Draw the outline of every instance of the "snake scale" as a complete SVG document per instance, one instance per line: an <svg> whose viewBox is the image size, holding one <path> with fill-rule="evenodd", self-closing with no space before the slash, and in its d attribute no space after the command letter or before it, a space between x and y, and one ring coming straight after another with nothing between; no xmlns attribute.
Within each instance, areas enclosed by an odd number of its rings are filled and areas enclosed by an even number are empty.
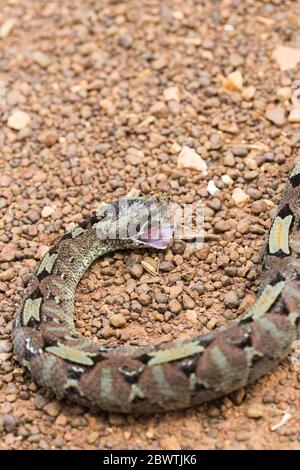
<svg viewBox="0 0 300 470"><path fill-rule="evenodd" d="M14 349L22 365L29 370L35 381L54 392L59 399L65 398L93 409L127 413L149 413L184 408L217 398L255 381L276 366L290 351L292 342L299 337L300 329L300 163L296 163L284 189L278 212L271 225L262 256L262 282L256 300L244 314L232 322L209 333L169 343L143 347L134 345L102 345L90 338L84 337L76 330L73 318L73 308L76 286L87 269L98 257L117 250L144 247L166 248L172 237L172 230L165 220L167 202L161 194L147 198L119 199L130 208L125 211L119 208L117 216L118 228L132 222L141 229L137 237L128 238L112 237L115 222L102 216L94 215L84 221L49 250L39 264L31 281L25 291L23 299L16 316L13 332ZM153 232L142 233L144 229L140 214L154 208L163 221L160 239L154 240ZM97 236L105 226L107 238Z"/></svg>

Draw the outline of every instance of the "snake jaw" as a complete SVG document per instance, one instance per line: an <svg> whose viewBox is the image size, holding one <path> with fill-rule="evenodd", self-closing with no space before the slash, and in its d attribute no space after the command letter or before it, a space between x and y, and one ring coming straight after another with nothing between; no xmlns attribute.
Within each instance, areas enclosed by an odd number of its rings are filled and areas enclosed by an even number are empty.
<svg viewBox="0 0 300 470"><path fill-rule="evenodd" d="M158 249L166 249L170 245L175 229L175 225L166 222L161 224L156 228L150 228L149 232L144 233L132 239L139 243L146 246Z"/></svg>
<svg viewBox="0 0 300 470"><path fill-rule="evenodd" d="M142 204L145 203L145 209L144 214L142 214L143 210L138 214L136 226L140 224L140 228L137 233L130 237L134 244L157 249L165 249L171 244L175 229L175 223L171 219L168 203L168 197L165 193L160 193L149 198L141 199Z"/></svg>
<svg viewBox="0 0 300 470"><path fill-rule="evenodd" d="M146 247L160 249L164 249L168 247L172 239L175 228L175 226L170 219L170 214L167 195L160 193L151 197L121 198L111 205L106 205L101 207L102 213L98 213L99 222L94 225L99 239L105 240L114 246L127 247L135 247L139 248Z"/></svg>

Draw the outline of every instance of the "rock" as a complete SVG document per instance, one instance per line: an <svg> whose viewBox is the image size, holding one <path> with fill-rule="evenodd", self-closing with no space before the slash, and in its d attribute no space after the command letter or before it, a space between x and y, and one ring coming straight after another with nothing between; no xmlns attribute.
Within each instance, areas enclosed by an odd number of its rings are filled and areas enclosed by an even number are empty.
<svg viewBox="0 0 300 470"><path fill-rule="evenodd" d="M132 36L131 36L128 34L122 34L119 38L118 43L120 46L126 49L128 49L132 46L133 40Z"/></svg>
<svg viewBox="0 0 300 470"><path fill-rule="evenodd" d="M167 115L169 111L167 106L166 105L163 101L157 101L152 105L150 109L150 113L154 115L159 117L163 117Z"/></svg>
<svg viewBox="0 0 300 470"><path fill-rule="evenodd" d="M44 53L40 51L34 51L31 55L32 60L36 63L41 67L43 68L47 68L50 65L51 61L49 57Z"/></svg>
<svg viewBox="0 0 300 470"><path fill-rule="evenodd" d="M53 146L58 140L58 136L56 132L55 131L47 130L43 132L42 132L38 138L39 141L46 146L49 147Z"/></svg>
<svg viewBox="0 0 300 470"><path fill-rule="evenodd" d="M183 285L181 284L176 284L170 288L169 297L170 299L174 299L178 297L182 292L183 288Z"/></svg>
<svg viewBox="0 0 300 470"><path fill-rule="evenodd" d="M232 178L228 175L224 174L226 175L222 175L221 178L224 184L229 186L230 185L234 184L233 183L233 182Z"/></svg>
<svg viewBox="0 0 300 470"><path fill-rule="evenodd" d="M169 272L173 270L174 268L174 264L170 261L162 261L159 265L159 267L160 271L165 272Z"/></svg>
<svg viewBox="0 0 300 470"><path fill-rule="evenodd" d="M230 260L229 256L225 255L219 255L216 261L217 261L217 265L220 267L224 267L228 265L230 261Z"/></svg>
<svg viewBox="0 0 300 470"><path fill-rule="evenodd" d="M30 124L31 120L31 118L29 114L20 110L15 110L9 117L7 122L9 127L15 130L20 130L24 128Z"/></svg>
<svg viewBox="0 0 300 470"><path fill-rule="evenodd" d="M43 409L49 416L53 417L57 417L59 414L61 410L61 404L57 401L51 401L43 407Z"/></svg>
<svg viewBox="0 0 300 470"><path fill-rule="evenodd" d="M236 163L235 159L232 153L230 152L228 152L224 157L223 162L225 166L234 167Z"/></svg>
<svg viewBox="0 0 300 470"><path fill-rule="evenodd" d="M165 89L163 93L163 96L166 101L180 101L180 92L178 88L176 87L170 87L166 89Z"/></svg>
<svg viewBox="0 0 300 470"><path fill-rule="evenodd" d="M290 100L292 96L292 92L291 87L280 87L279 89L278 87L277 93L276 93L279 98L285 100Z"/></svg>
<svg viewBox="0 0 300 470"><path fill-rule="evenodd" d="M215 195L219 190L215 184L213 180L210 180L208 183L207 188L207 192L212 195Z"/></svg>
<svg viewBox="0 0 300 470"><path fill-rule="evenodd" d="M236 292L235 291L231 291L227 293L226 293L224 297L224 304L230 308L236 308L239 306L240 302L239 298Z"/></svg>
<svg viewBox="0 0 300 470"><path fill-rule="evenodd" d="M231 393L230 396L231 399L234 404L238 406L239 405L243 402L246 396L246 389L243 387L242 387L237 390Z"/></svg>
<svg viewBox="0 0 300 470"><path fill-rule="evenodd" d="M246 410L247 417L254 419L258 419L262 417L264 414L264 407L258 404L254 403L248 407L247 412Z"/></svg>
<svg viewBox="0 0 300 470"><path fill-rule="evenodd" d="M27 213L27 216L29 220L33 223L37 222L40 218L40 212L38 210L34 209L30 209Z"/></svg>
<svg viewBox="0 0 300 470"><path fill-rule="evenodd" d="M187 146L184 146L179 154L177 164L178 168L186 168L198 171L205 175L207 174L207 164L195 150Z"/></svg>
<svg viewBox="0 0 300 470"><path fill-rule="evenodd" d="M99 439L100 435L101 434L97 431L93 431L89 432L86 438L86 442L90 445L96 444L94 443Z"/></svg>
<svg viewBox="0 0 300 470"><path fill-rule="evenodd" d="M266 201L262 199L260 200L254 201L251 206L251 212L256 215L258 215L262 213L265 213L268 209L268 205Z"/></svg>
<svg viewBox="0 0 300 470"><path fill-rule="evenodd" d="M175 314L179 314L181 311L181 306L177 299L171 299L169 303L169 308L171 312Z"/></svg>
<svg viewBox="0 0 300 470"><path fill-rule="evenodd" d="M247 101L251 100L255 95L256 91L256 87L251 85L247 87L244 87L241 93L242 98Z"/></svg>
<svg viewBox="0 0 300 470"><path fill-rule="evenodd" d="M291 47L283 46L277 46L274 50L272 54L273 57L279 66L282 71L290 70L296 68L297 66L300 61L300 49Z"/></svg>
<svg viewBox="0 0 300 470"><path fill-rule="evenodd" d="M243 86L243 77L240 71L236 70L228 75L227 78L225 78L223 82L223 86L228 90L233 91L238 91L242 90Z"/></svg>
<svg viewBox="0 0 300 470"><path fill-rule="evenodd" d="M249 233L250 229L250 225L247 221L243 220L240 221L239 220L236 227L238 232L242 234L246 234Z"/></svg>
<svg viewBox="0 0 300 470"><path fill-rule="evenodd" d="M105 339L109 338L113 335L113 331L111 327L107 325L105 326L104 326L100 333L100 337L104 338Z"/></svg>
<svg viewBox="0 0 300 470"><path fill-rule="evenodd" d="M181 448L180 444L174 436L167 436L161 439L160 440L160 445L161 449L166 450L180 450Z"/></svg>
<svg viewBox="0 0 300 470"><path fill-rule="evenodd" d="M0 352L1 354L6 353L10 353L12 350L13 349L11 341L7 340L0 340Z"/></svg>
<svg viewBox="0 0 300 470"><path fill-rule="evenodd" d="M141 277L144 271L143 266L141 264L137 263L135 264L129 268L129 272L132 277L138 279Z"/></svg>
<svg viewBox="0 0 300 470"><path fill-rule="evenodd" d="M268 110L266 113L266 118L273 123L279 127L283 126L285 122L285 110L281 106L277 106L277 107L271 110Z"/></svg>
<svg viewBox="0 0 300 470"><path fill-rule="evenodd" d="M42 209L41 214L43 218L47 218L51 216L55 211L56 207L46 206Z"/></svg>
<svg viewBox="0 0 300 470"><path fill-rule="evenodd" d="M15 273L13 269L11 268L5 271L0 272L0 281L9 281L13 279L15 275Z"/></svg>
<svg viewBox="0 0 300 470"><path fill-rule="evenodd" d="M125 158L128 163L135 166L142 164L144 156L144 152L141 150L134 148L130 148Z"/></svg>
<svg viewBox="0 0 300 470"><path fill-rule="evenodd" d="M195 308L195 303L193 299L188 295L187 294L183 294L182 300L184 309L186 309L191 310Z"/></svg>
<svg viewBox="0 0 300 470"><path fill-rule="evenodd" d="M98 145L96 149L98 153L99 152L101 155L105 155L108 152L110 148L109 144L103 143L102 143Z"/></svg>
<svg viewBox="0 0 300 470"><path fill-rule="evenodd" d="M113 314L109 319L111 325L117 328L121 328L125 326L126 325L126 321L125 317L121 314Z"/></svg>
<svg viewBox="0 0 300 470"><path fill-rule="evenodd" d="M224 233L230 230L231 227L230 226L229 222L224 220L223 220L216 222L216 224L214 226L214 230L218 233Z"/></svg>
<svg viewBox="0 0 300 470"><path fill-rule="evenodd" d="M293 108L290 112L289 116L288 117L288 121L292 123L299 123L300 121L300 109L298 106L297 108Z"/></svg>
<svg viewBox="0 0 300 470"><path fill-rule="evenodd" d="M240 206L239 207L244 205L250 201L250 197L240 188L235 188L232 194L232 198L236 206Z"/></svg>
<svg viewBox="0 0 300 470"><path fill-rule="evenodd" d="M189 323L195 324L198 323L198 316L196 311L195 310L187 309L185 313L186 321Z"/></svg>
<svg viewBox="0 0 300 470"><path fill-rule="evenodd" d="M232 151L234 155L239 157L243 157L247 156L248 152L248 149L244 146L240 145L233 147Z"/></svg>
<svg viewBox="0 0 300 470"><path fill-rule="evenodd" d="M232 54L231 54L229 58L229 62L231 66L236 68L244 64L244 59L241 55L234 53Z"/></svg>
<svg viewBox="0 0 300 470"><path fill-rule="evenodd" d="M210 201L209 200L208 206L215 211L219 211L221 208L222 204L220 199L216 197L214 198Z"/></svg>
<svg viewBox="0 0 300 470"><path fill-rule="evenodd" d="M16 20L14 19L8 19L1 24L0 31L0 38L4 38L8 36L12 31L16 23Z"/></svg>
<svg viewBox="0 0 300 470"><path fill-rule="evenodd" d="M8 175L4 175L0 177L0 187L9 187L11 185L12 181L12 180Z"/></svg>
<svg viewBox="0 0 300 470"><path fill-rule="evenodd" d="M199 282L195 284L192 287L192 289L199 293L200 295L204 294L205 290L205 286L203 282Z"/></svg>
<svg viewBox="0 0 300 470"><path fill-rule="evenodd" d="M219 416L220 416L221 413L219 408L215 406L210 406L208 409L208 416L211 418L215 418Z"/></svg>
<svg viewBox="0 0 300 470"><path fill-rule="evenodd" d="M15 259L17 248L16 244L12 243L8 243L2 250L0 254L0 261L11 261Z"/></svg>

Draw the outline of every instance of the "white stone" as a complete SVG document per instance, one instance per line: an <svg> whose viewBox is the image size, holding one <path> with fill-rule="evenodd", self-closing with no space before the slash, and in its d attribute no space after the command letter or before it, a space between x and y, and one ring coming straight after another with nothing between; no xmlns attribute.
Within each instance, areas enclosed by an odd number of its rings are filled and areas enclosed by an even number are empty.
<svg viewBox="0 0 300 470"><path fill-rule="evenodd" d="M195 150L187 146L184 146L179 154L177 164L178 168L186 168L198 171L205 175L207 174L207 164Z"/></svg>
<svg viewBox="0 0 300 470"><path fill-rule="evenodd" d="M8 121L8 126L13 129L16 130L20 130L24 128L30 124L31 119L29 114L20 110L16 110L9 116Z"/></svg>
<svg viewBox="0 0 300 470"><path fill-rule="evenodd" d="M250 197L240 188L236 188L233 190L232 197L232 198L236 206L242 206L249 202L250 201Z"/></svg>
<svg viewBox="0 0 300 470"><path fill-rule="evenodd" d="M256 87L252 85L243 88L241 95L244 100L248 101L252 99L255 95L256 89Z"/></svg>
<svg viewBox="0 0 300 470"><path fill-rule="evenodd" d="M51 62L49 57L44 53L40 51L34 51L32 54L32 58L34 62L35 62L40 66L44 68L48 67L49 66Z"/></svg>
<svg viewBox="0 0 300 470"><path fill-rule="evenodd" d="M289 100L291 98L292 94L292 92L291 87L281 87L277 89L277 95L280 99Z"/></svg>
<svg viewBox="0 0 300 470"><path fill-rule="evenodd" d="M188 309L185 314L187 322L190 323L194 324L198 323L198 316L196 311Z"/></svg>
<svg viewBox="0 0 300 470"><path fill-rule="evenodd" d="M289 122L294 123L299 123L300 121L300 108L298 107L294 108L293 108L290 113L288 119Z"/></svg>
<svg viewBox="0 0 300 470"><path fill-rule="evenodd" d="M229 175L225 174L226 175L222 175L221 178L224 184L230 186L228 185L232 185L233 184L233 180L232 179Z"/></svg>
<svg viewBox="0 0 300 470"><path fill-rule="evenodd" d="M15 25L16 22L15 19L8 19L1 25L0 30L0 37L3 38L7 37L13 29Z"/></svg>
<svg viewBox="0 0 300 470"><path fill-rule="evenodd" d="M165 89L163 93L164 99L167 101L180 101L180 92L178 88L176 87L170 87L166 89Z"/></svg>
<svg viewBox="0 0 300 470"><path fill-rule="evenodd" d="M219 190L215 184L213 180L208 181L207 190L210 195L215 195Z"/></svg>
<svg viewBox="0 0 300 470"><path fill-rule="evenodd" d="M240 71L236 70L228 75L225 79L223 83L224 87L229 90L235 91L239 91L242 90L243 86L243 77Z"/></svg>
<svg viewBox="0 0 300 470"><path fill-rule="evenodd" d="M49 217L55 212L56 208L57 207L45 206L42 210L41 214L43 218L45 218Z"/></svg>
<svg viewBox="0 0 300 470"><path fill-rule="evenodd" d="M284 71L296 68L298 64L300 61L300 49L298 48L289 47L283 46L277 46L274 51L272 55L282 71Z"/></svg>

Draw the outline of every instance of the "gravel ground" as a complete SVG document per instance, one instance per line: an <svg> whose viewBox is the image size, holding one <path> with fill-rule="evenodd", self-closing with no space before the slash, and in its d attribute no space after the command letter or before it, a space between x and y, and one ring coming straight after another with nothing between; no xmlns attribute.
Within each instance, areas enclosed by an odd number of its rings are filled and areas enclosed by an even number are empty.
<svg viewBox="0 0 300 470"><path fill-rule="evenodd" d="M76 302L77 327L86 336L96 335L112 342L169 340L195 332L211 330L235 317L252 302L259 285L259 253L289 170L300 150L299 109L292 104L291 85L298 78L300 10L296 1L178 0L78 1L0 0L0 189L0 310L0 449L300 449L300 372L289 357L273 372L253 386L196 409L145 418L107 414L94 415L79 407L58 402L46 391L36 386L20 367L13 354L10 340L13 317L25 285L38 261L55 239L84 218L103 201L110 201L133 190L147 194L158 190L167 191L173 201L185 205L201 198L205 204L205 229L211 240L191 252L184 242L177 242L165 253L149 252L117 253L94 264L79 286ZM149 263L159 273L153 276L146 270ZM198 169L180 168L187 165ZM294 48L287 51L279 46Z"/></svg>

